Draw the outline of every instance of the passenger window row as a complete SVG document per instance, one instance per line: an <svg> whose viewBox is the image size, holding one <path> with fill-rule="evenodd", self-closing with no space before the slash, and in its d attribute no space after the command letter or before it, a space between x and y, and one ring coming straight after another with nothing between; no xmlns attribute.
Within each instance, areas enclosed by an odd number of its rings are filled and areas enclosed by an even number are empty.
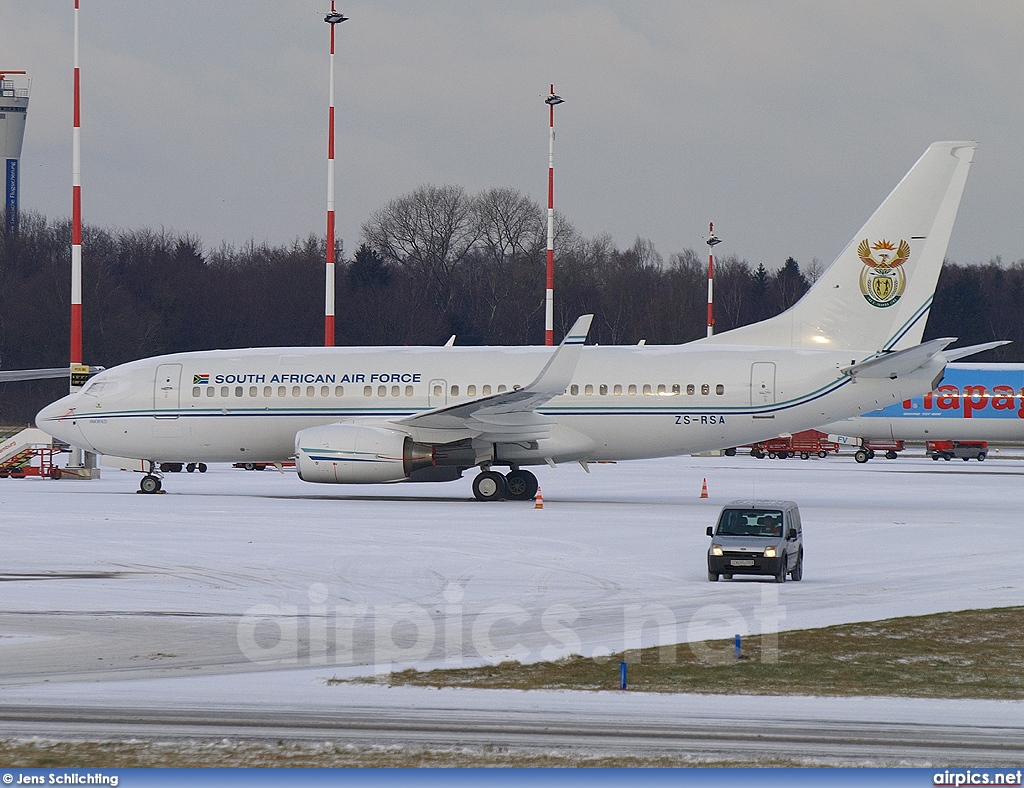
<svg viewBox="0 0 1024 788"><path fill-rule="evenodd" d="M345 395L344 386L294 386L194 386L191 393L194 398L234 397L265 398L303 397L340 398ZM568 392L571 396L618 395L636 396L641 393L645 396L679 396L682 392L681 384L629 384L625 386L618 384L611 385L605 384L572 384ZM414 397L414 386L382 385L376 386L363 386L363 397L396 397ZM444 384L433 383L432 395L436 397L444 396ZM467 385L465 389L465 397L478 397L477 385ZM479 390L479 396L489 396L492 392L491 385L482 385ZM460 396L460 386L453 383L448 391L452 397ZM695 384L687 384L684 391L688 395L695 395L697 391ZM700 394L706 396L711 393L709 384L700 384ZM716 384L715 395L725 395L724 384ZM499 385L496 392L501 393L507 390L506 385Z"/></svg>
<svg viewBox="0 0 1024 788"><path fill-rule="evenodd" d="M681 384L641 384L629 384L625 386L618 384L611 386L607 384L586 384L582 385L572 384L568 393L573 396L578 396L582 393L585 397L597 394L602 396L610 394L614 396L635 396L641 393L645 396L679 396L682 392ZM700 394L706 396L711 394L711 384L700 384ZM697 388L695 384L686 384L685 393L692 396L696 394ZM724 395L725 389L724 384L716 384L715 389L715 395Z"/></svg>
<svg viewBox="0 0 1024 788"><path fill-rule="evenodd" d="M313 398L318 396L322 398L332 397L340 398L345 395L344 386L295 386L195 386L192 390L193 398L201 398L205 388L205 398L212 398L218 396L224 398L233 396L239 398L247 396L253 398L261 396L265 398L277 397L282 398L290 396L294 398L302 397ZM397 397L401 396L410 397L414 396L414 388L411 384L403 387L395 385L389 386L382 385L375 388L378 397ZM374 386L364 386L363 395L369 397L374 395Z"/></svg>

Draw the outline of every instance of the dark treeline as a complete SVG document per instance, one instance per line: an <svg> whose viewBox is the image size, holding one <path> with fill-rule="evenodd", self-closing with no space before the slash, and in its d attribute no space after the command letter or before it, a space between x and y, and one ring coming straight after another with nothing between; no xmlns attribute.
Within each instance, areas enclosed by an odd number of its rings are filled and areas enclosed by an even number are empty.
<svg viewBox="0 0 1024 788"><path fill-rule="evenodd" d="M458 344L542 344L546 219L541 207L512 189L494 189L472 196L459 187L426 185L387 204L364 222L360 247L349 257L338 252L336 303L338 345L440 345L455 333ZM324 239L312 237L284 246L257 244L208 250L192 235L150 230L125 231L86 227L83 236L84 361L108 367L138 358L172 352L233 347L321 345L323 341ZM704 336L706 329L706 256L687 249L664 260L650 242L638 238L628 249L618 249L608 236L586 239L560 216L556 224L556 340L582 312L596 314L589 339L599 344L680 343ZM67 365L70 305L70 224L24 212L17 238L0 238L0 359L5 369ZM963 344L1010 338L1014 343L977 359L1024 362L1020 309L1024 299L1024 260L1013 264L945 265L925 336L958 336ZM716 258L715 297L716 332L773 316L796 302L820 272L816 263L802 269L791 257L774 270L730 256ZM66 380L0 384L0 424L28 423L40 406L66 392Z"/></svg>

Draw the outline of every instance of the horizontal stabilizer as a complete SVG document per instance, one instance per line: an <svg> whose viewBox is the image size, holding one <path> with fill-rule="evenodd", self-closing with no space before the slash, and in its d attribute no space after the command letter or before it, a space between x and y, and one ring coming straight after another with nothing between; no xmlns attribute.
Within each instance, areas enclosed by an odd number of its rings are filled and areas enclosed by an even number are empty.
<svg viewBox="0 0 1024 788"><path fill-rule="evenodd" d="M1009 344L1011 340L1004 340L1002 341L996 341L960 348L946 349L944 354L948 362L951 362L995 348L1004 345Z"/></svg>
<svg viewBox="0 0 1024 788"><path fill-rule="evenodd" d="M941 338L928 341L905 350L882 354L868 360L840 369L845 374L852 378L885 378L894 379L918 370L949 345L956 341L956 338Z"/></svg>

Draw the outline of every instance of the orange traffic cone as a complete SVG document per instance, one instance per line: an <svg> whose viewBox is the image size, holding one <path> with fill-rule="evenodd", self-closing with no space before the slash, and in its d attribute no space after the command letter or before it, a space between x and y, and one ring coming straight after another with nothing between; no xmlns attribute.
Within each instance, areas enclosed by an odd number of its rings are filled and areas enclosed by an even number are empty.
<svg viewBox="0 0 1024 788"><path fill-rule="evenodd" d="M702 499L706 499L709 498L706 480L706 476L702 483L702 489L699 497Z"/></svg>
<svg viewBox="0 0 1024 788"><path fill-rule="evenodd" d="M534 509L542 509L544 508L542 492L540 486L538 486L535 498L535 504Z"/></svg>

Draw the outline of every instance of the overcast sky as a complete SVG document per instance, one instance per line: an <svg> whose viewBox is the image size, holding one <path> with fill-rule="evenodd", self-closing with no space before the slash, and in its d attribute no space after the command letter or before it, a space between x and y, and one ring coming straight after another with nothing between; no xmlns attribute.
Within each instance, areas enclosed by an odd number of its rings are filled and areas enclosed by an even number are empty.
<svg viewBox="0 0 1024 788"><path fill-rule="evenodd" d="M687 0L460 2L453 0L343 1L337 7L352 19L339 27L336 62L338 235L353 252L364 220L388 201L425 183L461 185L471 192L509 185L546 206L548 135L545 95L551 82L567 102L556 109L555 206L587 237L607 232L621 248L648 237L665 258L688 247L702 250L709 220L725 242L716 250L775 268L788 256L829 263L933 140L980 141L948 255L957 262L1024 259L1024 44L1024 4L1018 0L953 1ZM85 223L128 229L162 227L199 236L207 248L253 240L277 244L324 233L326 190L329 0L81 0L83 214ZM69 0L0 0L0 68L28 69L33 79L22 165L21 206L59 219L70 215L73 1Z"/></svg>

